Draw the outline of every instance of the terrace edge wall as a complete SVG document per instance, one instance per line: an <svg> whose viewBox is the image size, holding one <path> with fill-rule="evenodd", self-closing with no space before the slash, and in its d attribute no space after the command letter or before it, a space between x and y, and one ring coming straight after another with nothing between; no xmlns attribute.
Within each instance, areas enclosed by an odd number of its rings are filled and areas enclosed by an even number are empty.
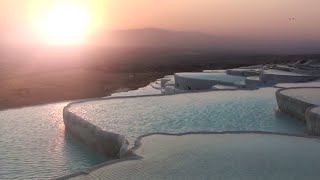
<svg viewBox="0 0 320 180"><path fill-rule="evenodd" d="M99 152L100 152L110 157L119 158L125 156L128 151L128 142L124 136L122 135L105 131L89 122L83 119L70 111L69 110L69 106L66 106L63 110L63 118L66 130L66 131L71 133L75 137Z"/></svg>
<svg viewBox="0 0 320 180"><path fill-rule="evenodd" d="M261 73L260 76L260 80L265 83L271 83L269 82L278 83L291 83L306 82L314 80L318 78L317 76L301 76L287 75L275 74Z"/></svg>
<svg viewBox="0 0 320 180"><path fill-rule="evenodd" d="M315 107L316 105L300 100L293 97L291 97L282 93L281 92L285 90L292 89L298 89L296 88L283 88L285 89L280 89L276 91L276 98L279 110L288 114L300 120L305 121L306 121L306 117L305 114L308 109L312 107Z"/></svg>
<svg viewBox="0 0 320 180"><path fill-rule="evenodd" d="M307 131L311 134L316 135L320 135L320 107L310 107L306 112L307 127ZM317 112L314 111L318 110L317 111Z"/></svg>
<svg viewBox="0 0 320 180"><path fill-rule="evenodd" d="M320 135L320 106L307 102L298 99L281 93L282 91L290 89L302 89L306 87L302 87L300 88L288 88L280 89L276 91L276 98L278 105L279 110L305 122L306 122L307 127L306 128L307 133L314 135ZM318 89L320 88L314 88L316 89L314 90Z"/></svg>
<svg viewBox="0 0 320 180"><path fill-rule="evenodd" d="M197 79L186 77L181 76L177 74L174 74L175 84L176 87L180 89L187 90L200 90L211 89L212 86L216 84L213 80L199 79Z"/></svg>
<svg viewBox="0 0 320 180"><path fill-rule="evenodd" d="M245 85L229 82L225 82L216 80L202 79L195 78L182 76L177 73L175 75L174 73L175 85L178 89L187 90L208 90L212 88L212 86L219 84L220 85L233 86L241 88L244 88L245 86Z"/></svg>
<svg viewBox="0 0 320 180"><path fill-rule="evenodd" d="M259 78L259 76L248 76L247 78L246 76L245 83L246 87L255 87L262 84L262 82ZM254 77L257 77L257 79L252 78Z"/></svg>
<svg viewBox="0 0 320 180"><path fill-rule="evenodd" d="M242 70L236 69L227 69L226 72L226 74L238 76L248 77L249 76L259 76L260 72L260 71L255 70L251 69L240 69Z"/></svg>

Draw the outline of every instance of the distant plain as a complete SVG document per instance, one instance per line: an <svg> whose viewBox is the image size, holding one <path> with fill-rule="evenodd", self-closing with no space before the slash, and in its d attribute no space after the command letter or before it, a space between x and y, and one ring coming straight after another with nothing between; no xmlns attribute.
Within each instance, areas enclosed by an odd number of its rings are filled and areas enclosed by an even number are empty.
<svg viewBox="0 0 320 180"><path fill-rule="evenodd" d="M172 74L176 72L194 72L201 71L205 69L224 69L257 64L276 63L282 63L304 59L320 57L319 55L258 55L230 54L232 55L219 54L205 50L176 49L154 48L130 48L126 49L111 49L95 51L82 51L81 53L73 52L64 53L57 50L60 53L55 53L19 51L15 53L2 53L0 60L0 109L5 109L26 106L70 100L107 96L119 89L123 88L136 89L144 86L153 81L166 75Z"/></svg>

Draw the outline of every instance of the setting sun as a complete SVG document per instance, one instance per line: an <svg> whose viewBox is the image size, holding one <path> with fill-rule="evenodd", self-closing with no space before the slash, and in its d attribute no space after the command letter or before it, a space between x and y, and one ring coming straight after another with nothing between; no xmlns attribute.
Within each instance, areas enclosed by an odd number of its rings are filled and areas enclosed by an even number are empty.
<svg viewBox="0 0 320 180"><path fill-rule="evenodd" d="M89 14L86 9L80 6L70 4L66 5L62 5L58 7L54 8L48 12L48 14L44 20L43 27L44 35L48 42L48 43L61 44L70 44L79 43L84 40L88 33L89 29Z"/></svg>

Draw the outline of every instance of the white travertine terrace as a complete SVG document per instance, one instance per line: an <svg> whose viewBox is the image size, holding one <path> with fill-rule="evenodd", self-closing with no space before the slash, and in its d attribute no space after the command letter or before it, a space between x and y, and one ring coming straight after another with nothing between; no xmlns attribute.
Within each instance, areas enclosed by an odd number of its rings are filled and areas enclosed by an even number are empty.
<svg viewBox="0 0 320 180"><path fill-rule="evenodd" d="M236 141L236 152L231 151L229 143L217 145L214 143L227 142L228 138L237 139L237 135L189 135L176 137L166 136L149 136L142 139L142 146L135 153L144 158L131 161L125 161L107 166L84 175L70 176L78 179L107 178L114 179L151 179L165 179L169 178L176 179L192 178L194 176L213 177L226 179L231 178L256 179L261 173L268 172L265 176L271 179L290 179L294 178L303 179L307 177L319 176L318 172L312 164L320 162L316 154L320 149L320 140L300 137L258 134L246 134ZM281 89L276 92L277 103L280 110L306 122L308 133L320 135L320 85L320 81L311 81L320 77L320 73L311 66L302 64L302 68L311 68L311 70L299 69L300 63L289 66L283 65L254 66L228 70L206 70L201 73L177 73L158 80L143 88L131 91L116 93L107 99L111 99L131 97L136 98L146 96L154 97L175 94L200 91L235 90L241 89L250 90L272 85L273 89L285 87L296 87L285 90ZM123 157L131 154L126 138L122 134L113 133L95 126L70 110L69 104L64 110L64 121L67 129L79 139L101 151L112 156ZM232 167L232 162L227 160L239 158L239 164L233 168L231 174L224 171L219 166ZM316 148L305 156L300 156L306 144L310 148ZM252 162L251 155L262 153L258 162ZM214 151L221 146L227 148L220 152ZM190 154L196 157L192 161L188 161ZM253 172L247 172L246 168L253 169ZM196 172L191 171L195 167L199 167ZM251 157L245 153L250 152ZM288 154L295 159L287 157ZM298 172L303 167L304 171ZM268 140L274 143L268 144ZM167 170L173 168L175 171ZM179 152L186 155L179 155ZM228 159L218 159L224 157Z"/></svg>
<svg viewBox="0 0 320 180"><path fill-rule="evenodd" d="M262 81L261 81L259 76L249 76L247 77L246 77L245 81L246 87L256 87L263 84Z"/></svg>
<svg viewBox="0 0 320 180"><path fill-rule="evenodd" d="M307 129L310 134L316 135L320 135L320 106L312 108L311 108L306 112L307 124Z"/></svg>
<svg viewBox="0 0 320 180"><path fill-rule="evenodd" d="M150 95L157 95L161 94L161 90L160 85L159 85L154 82L145 87L140 88L136 90L131 90L124 92L120 92L112 94L111 97L126 97L133 96Z"/></svg>
<svg viewBox="0 0 320 180"><path fill-rule="evenodd" d="M291 88L278 90L276 93L277 103L278 101L278 106L280 110L287 113L296 118L306 121L307 125L307 129L308 133L316 135L320 135L320 113L319 109L320 103L320 87L306 87L302 88Z"/></svg>
<svg viewBox="0 0 320 180"><path fill-rule="evenodd" d="M283 94L292 97L296 99L298 99L302 101L308 102L308 103L316 105L320 105L320 88L315 88L309 87L311 88L307 88L303 87L305 88L295 88L283 90L280 92Z"/></svg>
<svg viewBox="0 0 320 180"><path fill-rule="evenodd" d="M241 89L245 88L250 89L258 88L264 86L281 85L285 83L307 83L320 78L320 70L302 70L298 68L284 65L258 65L255 66L224 70L204 70L203 72L181 73L176 73L173 75L169 75L157 80L146 87L131 91L112 94L113 97L118 97L140 95L173 94L183 93L193 91L202 91L226 89Z"/></svg>
<svg viewBox="0 0 320 180"><path fill-rule="evenodd" d="M319 79L317 80L308 82L298 83L281 83L276 85L276 87L282 88L286 88L301 87L320 87L320 81Z"/></svg>
<svg viewBox="0 0 320 180"><path fill-rule="evenodd" d="M280 83L292 83L305 82L315 80L320 77L318 76L308 75L304 74L300 74L291 72L283 71L272 69L268 70L264 70L260 75L260 80L265 83L275 83L273 84Z"/></svg>
<svg viewBox="0 0 320 180"><path fill-rule="evenodd" d="M304 124L283 114L282 115L275 113L275 108L277 104L274 95L277 88L268 87L250 91L248 90L223 90L198 93L187 93L168 96L169 95L163 95L143 97L117 98L99 99L70 104L65 112L74 114L85 121L94 125L107 132L111 132L124 135L131 145L132 145L136 138L150 132L158 132L179 133L195 131L218 131L255 130L277 132L283 132L297 134L303 134Z"/></svg>
<svg viewBox="0 0 320 180"><path fill-rule="evenodd" d="M175 85L178 89L189 90L207 90L212 88L212 86L217 85L222 85L233 86L241 88L244 87L243 80L244 82L244 77L238 76L229 75L224 73L207 73L204 72L200 73L176 73L174 76L175 81Z"/></svg>
<svg viewBox="0 0 320 180"><path fill-rule="evenodd" d="M249 76L258 76L262 70L263 69L250 69L252 68L247 69L241 68L237 68L239 69L230 69L226 70L226 73L231 75L242 76L246 77Z"/></svg>
<svg viewBox="0 0 320 180"><path fill-rule="evenodd" d="M320 156L317 155L320 150L320 140L317 138L312 138L282 135L276 134L242 133L224 134L195 134L173 135L149 135L138 140L135 150L136 156L118 161L109 163L97 168L93 168L85 173L79 173L65 178L79 180L84 179L88 180L93 179L129 179L133 180L148 179L243 179L249 180L252 179L313 179L320 176L320 172L318 168L320 165Z"/></svg>
<svg viewBox="0 0 320 180"><path fill-rule="evenodd" d="M68 112L68 105L63 111L63 117L66 130L74 136L86 144L98 151L102 153L111 157L116 157L120 158L126 154L128 150L128 142L124 136L119 134L106 131L103 130L97 126L83 119L77 115L69 111Z"/></svg>
<svg viewBox="0 0 320 180"><path fill-rule="evenodd" d="M291 77L306 78L310 78L310 75L300 75L296 73L288 72L277 70L273 70L251 69L258 67L234 69L226 72L241 72L242 77L236 76L225 74L224 70L220 71L214 70L201 73L177 73L174 75L169 75L157 80L146 87L131 91L125 92L114 93L110 98L136 97L143 96L153 96L184 93L195 90L237 90L242 84L238 82L245 79L246 87L255 87L264 86L263 81L261 81L261 77L265 75L280 76L280 82L283 82L286 76L290 76L288 82L292 82ZM109 155L119 157L126 154L127 149L126 140L122 135L105 131L101 130L94 125L88 123L76 114L68 111L69 106L67 106L64 111L64 119L66 128L80 139ZM290 111L282 105L289 104L281 100L281 96L278 92L277 97L279 109L292 115L292 114L297 118L306 120L305 113L307 106L301 110L294 109ZM102 137L101 141L113 144L115 144L107 148L108 145L99 143L100 140L94 139L97 134ZM284 86L298 86L305 83L301 83L297 84L278 84L279 87ZM261 73L260 76L251 76L243 77L252 73L257 73ZM320 81L308 83L311 85L320 85ZM310 125L312 121L310 120L308 125L309 129L312 129ZM274 78L270 81L274 82L278 78ZM315 114L311 110L310 114ZM316 76L312 76L312 78L316 78ZM185 85L185 89L181 87ZM113 137L117 137L115 141Z"/></svg>

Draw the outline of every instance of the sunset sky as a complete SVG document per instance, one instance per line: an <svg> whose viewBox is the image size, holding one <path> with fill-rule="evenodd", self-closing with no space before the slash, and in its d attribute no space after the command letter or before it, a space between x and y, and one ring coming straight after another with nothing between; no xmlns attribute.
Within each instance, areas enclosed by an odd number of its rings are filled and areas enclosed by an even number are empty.
<svg viewBox="0 0 320 180"><path fill-rule="evenodd" d="M75 33L69 28L69 32L61 32L65 29L50 30L57 34L64 33L65 36L69 34L78 34L82 36L100 31L109 30L154 27L173 30L194 31L199 31L219 36L240 37L264 39L264 38L273 39L317 40L320 40L320 0L207 0L164 0L160 1L156 0L0 0L0 25L3 33L31 33L37 35L45 34L48 27L58 26L61 18L59 9L66 7L77 10L70 10L79 16L85 16L85 18L71 19L68 20L81 22L77 26L79 30ZM50 16L54 16L53 21L58 20L58 23L54 23L48 24ZM66 20L65 24L69 24Z"/></svg>

